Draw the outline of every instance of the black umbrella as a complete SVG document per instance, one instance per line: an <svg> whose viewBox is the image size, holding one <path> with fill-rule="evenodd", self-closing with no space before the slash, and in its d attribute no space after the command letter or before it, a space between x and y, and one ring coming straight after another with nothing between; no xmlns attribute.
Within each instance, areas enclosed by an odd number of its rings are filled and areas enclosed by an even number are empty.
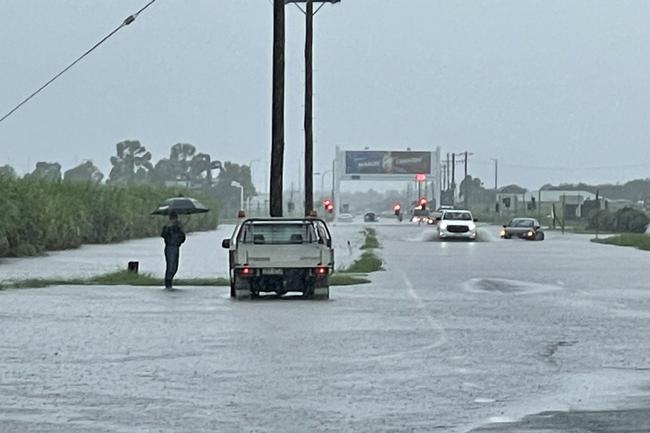
<svg viewBox="0 0 650 433"><path fill-rule="evenodd" d="M159 207L151 214L156 215L168 215L175 212L178 215L188 215L209 212L208 208L195 199L187 197L176 197L167 199L160 203Z"/></svg>

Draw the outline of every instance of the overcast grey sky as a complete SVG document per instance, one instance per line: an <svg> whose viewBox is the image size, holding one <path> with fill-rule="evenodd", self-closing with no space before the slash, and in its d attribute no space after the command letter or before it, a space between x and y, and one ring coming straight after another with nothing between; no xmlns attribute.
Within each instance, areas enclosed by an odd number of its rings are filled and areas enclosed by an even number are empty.
<svg viewBox="0 0 650 433"><path fill-rule="evenodd" d="M337 6L326 6L317 16L315 42L315 97L316 171L330 166L336 144L346 149L433 149L439 145L444 152L473 151L469 171L492 185L491 157L500 159L500 183L518 183L533 189L545 182L581 181L621 181L650 175L650 52L650 1L513 0L473 1L429 0L343 0ZM159 0L150 9L21 110L0 125L0 164L10 163L23 173L38 160L58 161L67 169L84 159L92 159L107 173L116 141L138 138L159 160L175 142L189 142L219 159L247 163L255 158L256 183L262 184L270 147L270 108L272 8L268 0ZM0 110L2 114L145 4L146 0L2 0L0 35ZM286 185L297 179L303 141L302 122L304 17L294 6L287 7Z"/></svg>

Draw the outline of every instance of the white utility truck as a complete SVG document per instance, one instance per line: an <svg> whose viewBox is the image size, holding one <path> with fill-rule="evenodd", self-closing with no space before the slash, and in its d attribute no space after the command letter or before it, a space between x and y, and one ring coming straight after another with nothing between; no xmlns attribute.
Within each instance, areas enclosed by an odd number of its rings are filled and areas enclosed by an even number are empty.
<svg viewBox="0 0 650 433"><path fill-rule="evenodd" d="M236 227L231 238L223 240L222 247L229 250L229 262L231 291L230 296L237 299L246 299L257 297L260 293L273 292L281 296L289 292L300 292L306 298L328 299L330 277L334 268L334 253L331 235L325 221L319 218L251 218L242 220Z"/></svg>

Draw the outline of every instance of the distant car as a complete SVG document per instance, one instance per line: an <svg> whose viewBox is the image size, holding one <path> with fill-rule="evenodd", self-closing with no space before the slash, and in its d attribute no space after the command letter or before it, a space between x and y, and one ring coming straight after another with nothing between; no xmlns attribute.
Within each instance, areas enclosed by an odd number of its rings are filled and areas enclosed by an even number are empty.
<svg viewBox="0 0 650 433"><path fill-rule="evenodd" d="M500 237L504 239L509 239L513 237L529 240L537 240L539 241L544 240L544 233L541 229L541 226L537 220L533 218L513 218L506 226L505 224L501 230Z"/></svg>
<svg viewBox="0 0 650 433"><path fill-rule="evenodd" d="M441 218L444 211L449 210L453 210L455 206L447 205L443 205L441 206L431 213L431 217L434 219Z"/></svg>
<svg viewBox="0 0 650 433"><path fill-rule="evenodd" d="M343 213L338 215L337 221L342 222L353 222L354 218L353 215L352 215L348 213Z"/></svg>
<svg viewBox="0 0 650 433"><path fill-rule="evenodd" d="M432 218L429 209L422 209L418 206L412 210L412 214L411 221L419 224L423 223L430 224L435 224L436 221L435 218Z"/></svg>
<svg viewBox="0 0 650 433"><path fill-rule="evenodd" d="M376 214L373 212L368 212L364 214L364 222L377 222L378 218Z"/></svg>
<svg viewBox="0 0 650 433"><path fill-rule="evenodd" d="M440 239L450 239L454 238L465 239L472 241L476 240L476 236L477 236L475 220L469 210L444 210L438 221L438 233Z"/></svg>

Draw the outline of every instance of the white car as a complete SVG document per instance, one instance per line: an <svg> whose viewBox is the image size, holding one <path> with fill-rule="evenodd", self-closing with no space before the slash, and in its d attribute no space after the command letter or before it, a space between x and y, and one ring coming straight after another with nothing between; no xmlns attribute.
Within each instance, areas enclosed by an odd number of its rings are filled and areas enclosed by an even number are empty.
<svg viewBox="0 0 650 433"><path fill-rule="evenodd" d="M338 215L337 221L340 222L353 222L354 218L353 215L352 215L348 213L342 213Z"/></svg>
<svg viewBox="0 0 650 433"><path fill-rule="evenodd" d="M474 219L470 211L464 210L444 210L442 215L438 220L437 228L438 228L439 239L451 239L455 238L462 239L466 239L472 241L476 240L477 233L476 230L476 219Z"/></svg>

